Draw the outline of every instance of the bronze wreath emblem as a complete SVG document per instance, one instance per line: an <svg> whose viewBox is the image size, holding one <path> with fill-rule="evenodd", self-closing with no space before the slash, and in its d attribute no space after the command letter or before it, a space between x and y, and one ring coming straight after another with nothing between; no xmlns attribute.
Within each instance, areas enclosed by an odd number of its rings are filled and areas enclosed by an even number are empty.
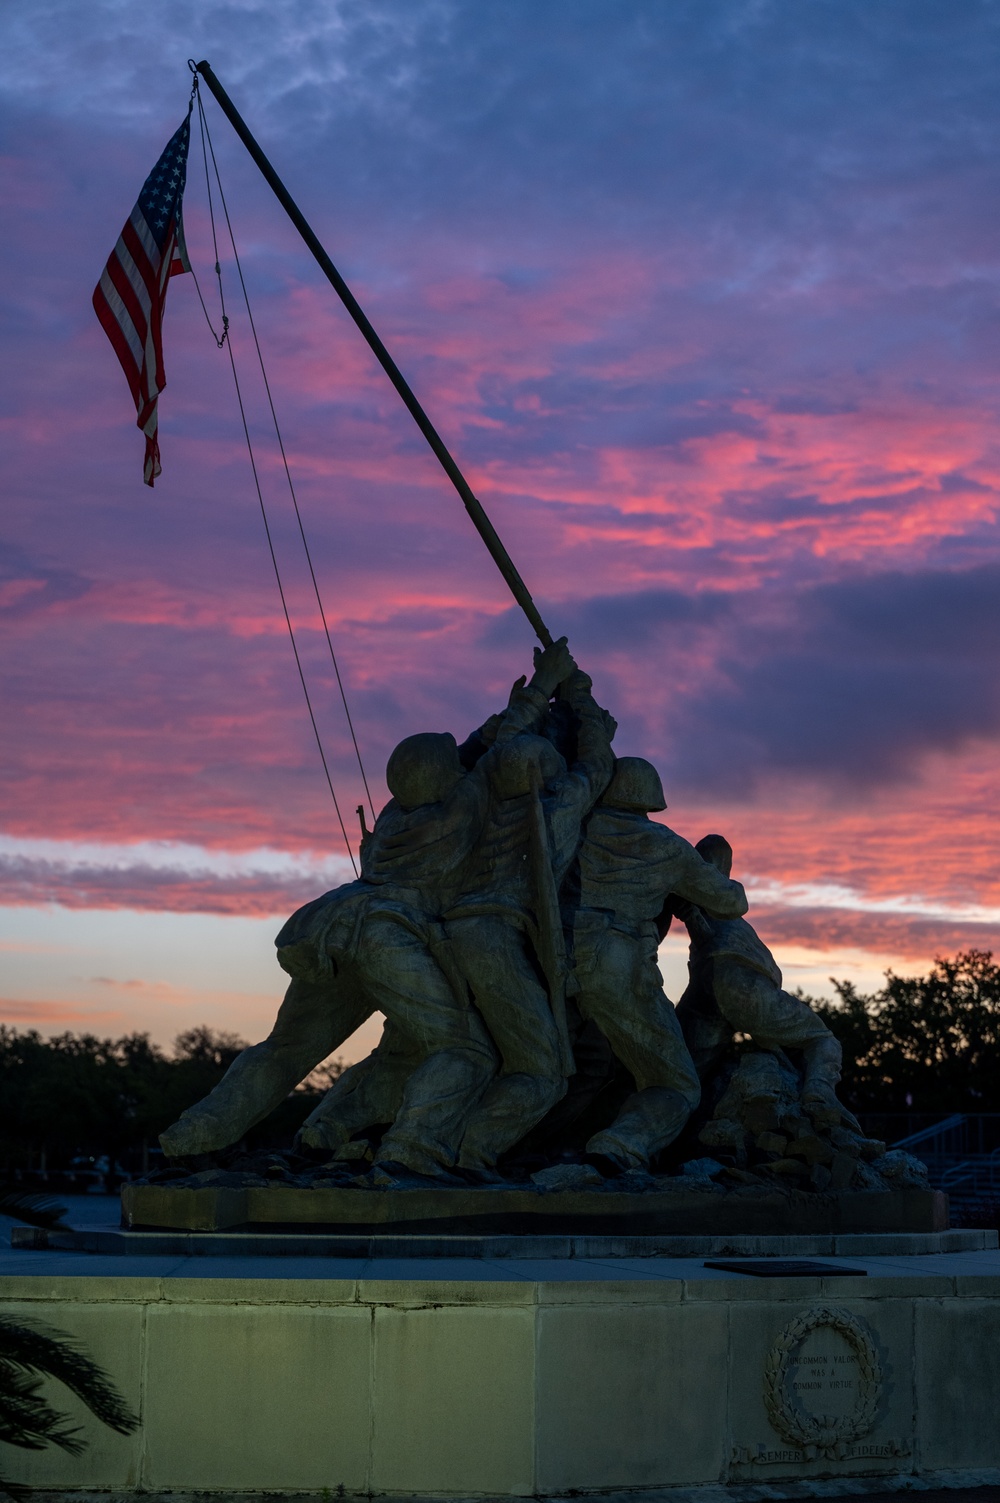
<svg viewBox="0 0 1000 1503"><path fill-rule="evenodd" d="M806 1451L808 1460L820 1455L829 1459L841 1459L848 1445L869 1433L874 1422L882 1390L883 1374L877 1351L868 1328L848 1311L823 1305L797 1317L781 1332L767 1356L764 1367L764 1399L770 1424L784 1440ZM841 1417L808 1415L788 1386L789 1368L798 1349L806 1336L819 1327L830 1327L844 1337L852 1348L858 1364L859 1374L857 1402L852 1412Z"/></svg>

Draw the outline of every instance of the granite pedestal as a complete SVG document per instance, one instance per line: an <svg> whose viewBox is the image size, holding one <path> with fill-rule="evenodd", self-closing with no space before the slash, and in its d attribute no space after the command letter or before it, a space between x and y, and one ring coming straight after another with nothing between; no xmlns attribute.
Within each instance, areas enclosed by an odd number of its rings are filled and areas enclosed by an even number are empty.
<svg viewBox="0 0 1000 1503"><path fill-rule="evenodd" d="M766 1235L793 1235L939 1231L948 1228L948 1199L941 1191L918 1189L826 1193L759 1188L727 1191L675 1181L671 1190L620 1191L612 1188L547 1192L532 1187L375 1189L347 1188L301 1188L283 1185L244 1188L171 1186L155 1184L126 1185L122 1193L123 1224L130 1229L170 1228L197 1231L244 1229L325 1229L329 1231L492 1234L496 1233Z"/></svg>
<svg viewBox="0 0 1000 1503"><path fill-rule="evenodd" d="M41 1490L72 1489L99 1495L208 1493L477 1498L623 1494L746 1499L1000 1481L1000 1260L994 1232L943 1232L829 1239L823 1262L848 1263L866 1276L762 1278L705 1267L706 1256L589 1256L581 1245L573 1257L202 1257L175 1249L141 1257L40 1249L0 1254L2 1309L69 1331L93 1351L143 1418L139 1432L125 1439L100 1428L54 1384L51 1397L78 1420L92 1443L82 1457L4 1450L6 1474ZM790 1238L767 1250L795 1251Z"/></svg>

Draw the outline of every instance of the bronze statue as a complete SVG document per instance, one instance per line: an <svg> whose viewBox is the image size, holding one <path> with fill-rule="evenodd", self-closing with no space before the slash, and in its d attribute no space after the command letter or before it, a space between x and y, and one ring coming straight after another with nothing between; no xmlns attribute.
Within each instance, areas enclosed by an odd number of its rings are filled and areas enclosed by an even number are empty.
<svg viewBox="0 0 1000 1503"><path fill-rule="evenodd" d="M499 1155L520 1140L563 1095L574 1065L564 1014L565 958L558 890L579 843L581 822L611 777L614 761L611 745L616 723L593 701L590 678L578 671L568 676L561 691L575 718L577 757L570 769L547 738L513 737L492 764L490 814L468 864L463 894L445 915L445 930L456 967L469 984L474 1002L501 1053L501 1071L472 1115L463 1138L458 1164L469 1173L490 1177Z"/></svg>
<svg viewBox="0 0 1000 1503"><path fill-rule="evenodd" d="M614 720L598 704L563 640L536 654L533 680L515 683L507 705L459 747L451 735L424 733L404 738L389 758L386 777L392 797L361 847L361 877L298 909L277 936L278 961L292 978L270 1036L240 1054L219 1086L160 1137L170 1157L217 1152L237 1142L376 1010L387 1018L382 1039L370 1056L347 1070L299 1130L298 1150L330 1158L343 1179L364 1170L362 1183L389 1188L414 1182L456 1183L502 1178L497 1162L537 1127L543 1138L581 1058L583 1087L619 1060L633 1088L587 1137L580 1154L606 1178L652 1167L698 1106L702 1082L716 1074L739 1031L764 1050L800 1049L804 1063L801 1103L818 1127L857 1126L836 1099L841 1047L811 1008L781 989L781 972L748 923L744 887L731 877L732 850L720 836L707 837L695 847L649 815L666 808L659 776L644 758L613 756ZM683 917L691 937L691 981L676 1012L663 990L656 947L672 915ZM581 1089L570 1100L592 1101L597 1091ZM721 1143L730 1127L716 1123L710 1130Z"/></svg>
<svg viewBox="0 0 1000 1503"><path fill-rule="evenodd" d="M238 1057L218 1087L160 1136L170 1156L200 1154L229 1146L269 1112L323 1059L341 1045L372 1012L382 1009L410 1038L423 1057L408 1078L399 1110L379 1157L419 1174L437 1174L454 1162L466 1116L497 1069L497 1054L482 1022L434 956L442 954L438 916L456 895L461 873L490 809L490 769L509 739L542 723L550 694L575 666L563 640L537 654L532 683L517 682L506 710L492 728L495 745L467 772L453 736L428 734L405 738L389 759L386 778L393 797L381 813L362 853L362 877L304 906L285 924L276 941L279 963L293 976L270 1036Z"/></svg>
<svg viewBox="0 0 1000 1503"><path fill-rule="evenodd" d="M736 1032L744 1033L763 1050L795 1049L803 1052L804 1072L801 1095L802 1107L818 1125L837 1126L845 1112L835 1093L841 1074L842 1046L819 1017L807 1004L782 989L782 974L769 950L743 917L719 917L683 894L670 906L687 926L691 941L689 985L678 1005L677 1016L701 1079L717 1070ZM694 848L726 878L731 873L733 853L729 842L719 835L708 835Z"/></svg>
<svg viewBox="0 0 1000 1503"><path fill-rule="evenodd" d="M664 993L657 961L657 920L671 894L697 902L724 916L739 916L747 910L745 891L667 826L651 820L648 814L666 808L659 776L649 761L629 756L617 761L613 778L587 822L579 854L579 890L569 915L573 939L576 1006L583 1017L596 1023L634 1079L637 1090L626 1101L613 1124L590 1139L586 1150L614 1170L648 1168L651 1159L677 1136L700 1099L700 1085L672 1005Z"/></svg>

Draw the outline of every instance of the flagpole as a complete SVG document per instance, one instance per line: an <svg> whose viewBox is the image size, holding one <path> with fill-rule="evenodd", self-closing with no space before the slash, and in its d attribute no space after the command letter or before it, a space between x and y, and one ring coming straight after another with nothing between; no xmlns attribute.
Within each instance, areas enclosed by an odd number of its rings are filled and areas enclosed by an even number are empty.
<svg viewBox="0 0 1000 1503"><path fill-rule="evenodd" d="M465 508L514 597L528 619L535 633L545 647L553 641L528 590L483 507L472 491L455 461L348 286L255 139L207 61L203 60L196 64L196 72L202 77L327 278L339 296L423 434L464 504Z"/></svg>

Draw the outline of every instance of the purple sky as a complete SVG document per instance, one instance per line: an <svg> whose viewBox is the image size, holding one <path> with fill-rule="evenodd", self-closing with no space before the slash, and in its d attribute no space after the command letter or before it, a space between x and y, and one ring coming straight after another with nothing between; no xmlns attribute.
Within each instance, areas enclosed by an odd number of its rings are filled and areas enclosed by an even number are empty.
<svg viewBox="0 0 1000 1503"><path fill-rule="evenodd" d="M455 452L556 632L565 632L621 724L619 750L651 756L663 771L672 822L687 835L730 833L760 928L794 982L925 966L934 953L1000 941L997 743L1000 737L997 385L1000 13L989 3L587 3L176 4L158 9L35 0L0 13L4 185L2 681L5 721L0 839L0 1020L43 1027L151 1028L161 1038L202 1019L252 1033L265 1026L281 984L267 948L276 919L343 873L343 855L280 616L225 355L213 348L189 276L170 285L159 483L141 487L141 444L122 374L90 308L90 293L139 188L187 107L187 56L209 58ZM393 742L422 727L466 731L496 707L530 660L532 636L410 419L211 99L207 109L293 470L374 794ZM224 281L281 558L342 806L352 815L361 795L238 302L232 258L223 254ZM193 148L186 211L190 254L215 310L201 153Z"/></svg>

